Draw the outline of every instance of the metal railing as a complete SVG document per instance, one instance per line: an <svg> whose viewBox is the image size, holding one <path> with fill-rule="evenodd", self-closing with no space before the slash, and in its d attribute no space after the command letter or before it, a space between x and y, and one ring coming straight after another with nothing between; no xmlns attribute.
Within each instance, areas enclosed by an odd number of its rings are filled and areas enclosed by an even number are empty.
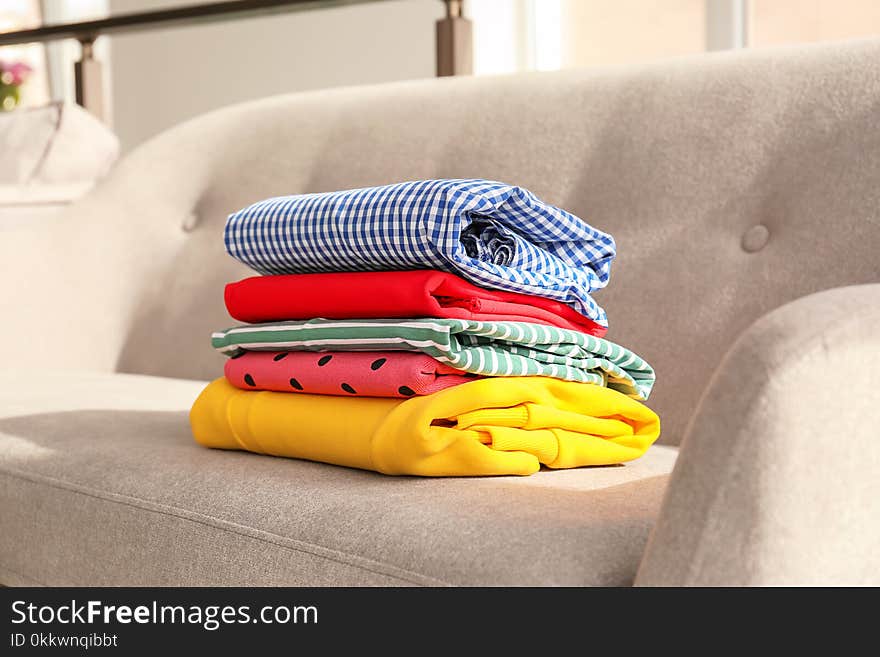
<svg viewBox="0 0 880 657"><path fill-rule="evenodd" d="M81 45L81 59L75 64L76 102L100 118L104 119L103 74L101 63L94 58L93 43L101 36L171 28L193 26L277 14L384 1L380 0L226 0L226 1L183 6L178 8L124 14L101 19L73 23L50 25L0 34L0 46L30 43L41 43L64 39L76 39ZM462 0L442 0L446 6L446 16L436 23L436 70L438 76L471 74L472 70L471 23L462 14Z"/></svg>

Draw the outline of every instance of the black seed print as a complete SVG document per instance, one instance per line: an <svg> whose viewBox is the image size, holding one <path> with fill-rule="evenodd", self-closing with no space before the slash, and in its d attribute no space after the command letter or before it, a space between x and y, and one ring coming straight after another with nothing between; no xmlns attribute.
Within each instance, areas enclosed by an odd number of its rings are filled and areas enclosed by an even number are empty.
<svg viewBox="0 0 880 657"><path fill-rule="evenodd" d="M255 382L251 374L247 373L244 376L244 380L246 384L252 387L256 386Z"/></svg>
<svg viewBox="0 0 880 657"><path fill-rule="evenodd" d="M288 354L288 352L282 352L277 354L273 357L273 361L277 362L285 358Z"/></svg>
<svg viewBox="0 0 880 657"><path fill-rule="evenodd" d="M303 390L303 386L299 383L297 379L294 378L290 378L289 382L291 387L295 388L294 389L302 391Z"/></svg>
<svg viewBox="0 0 880 657"><path fill-rule="evenodd" d="M385 358L379 358L371 363L371 370L375 371L382 367L386 362L388 360Z"/></svg>
<svg viewBox="0 0 880 657"><path fill-rule="evenodd" d="M327 364L332 359L332 355L326 355L324 356L318 360L318 366L323 366Z"/></svg>
<svg viewBox="0 0 880 657"><path fill-rule="evenodd" d="M356 394L356 390L353 387L346 383L342 383L341 388L345 391L351 394Z"/></svg>
<svg viewBox="0 0 880 657"><path fill-rule="evenodd" d="M415 395L415 391L414 391L410 388L407 386L401 386L398 388L398 392L402 395L407 396L411 396Z"/></svg>

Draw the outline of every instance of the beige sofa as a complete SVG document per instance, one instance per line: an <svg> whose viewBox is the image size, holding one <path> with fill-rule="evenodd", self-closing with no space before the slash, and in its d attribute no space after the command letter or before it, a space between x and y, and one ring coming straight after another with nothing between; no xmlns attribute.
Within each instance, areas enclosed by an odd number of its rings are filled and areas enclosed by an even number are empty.
<svg viewBox="0 0 880 657"><path fill-rule="evenodd" d="M118 139L107 127L82 108L71 103L54 102L40 107L18 109L12 112L0 112L0 233L31 226L40 221L52 221L58 218L61 210L88 191L105 175L117 158L119 150Z"/></svg>
<svg viewBox="0 0 880 657"><path fill-rule="evenodd" d="M0 243L3 364L0 399L0 581L6 584L437 585L880 584L880 75L880 41L713 55L636 68L587 70L493 78L444 79L292 95L246 103L198 118L161 135L125 158L102 184L69 209L55 230L30 230ZM485 177L520 184L616 235L619 252L609 287L597 296L610 315L610 337L644 354L659 374L651 404L663 419L662 445L627 465L482 479L397 478L322 464L200 449L190 438L186 411L204 382L221 374L221 358L208 346L210 330L231 324L222 304L223 285L249 273L224 253L221 230L227 213L262 197L434 177Z"/></svg>

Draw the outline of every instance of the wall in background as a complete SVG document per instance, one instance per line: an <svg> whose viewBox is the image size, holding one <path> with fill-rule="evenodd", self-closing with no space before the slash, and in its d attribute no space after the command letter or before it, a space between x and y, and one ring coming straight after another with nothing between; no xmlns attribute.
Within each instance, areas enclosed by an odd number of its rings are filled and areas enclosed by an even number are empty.
<svg viewBox="0 0 880 657"><path fill-rule="evenodd" d="M435 74L434 22L444 14L443 4L435 0L390 0L381 2L244 20L234 22L120 36L111 38L113 126L125 151L178 122L222 106L271 95L309 89L429 77ZM111 14L180 6L180 0L109 0Z"/></svg>

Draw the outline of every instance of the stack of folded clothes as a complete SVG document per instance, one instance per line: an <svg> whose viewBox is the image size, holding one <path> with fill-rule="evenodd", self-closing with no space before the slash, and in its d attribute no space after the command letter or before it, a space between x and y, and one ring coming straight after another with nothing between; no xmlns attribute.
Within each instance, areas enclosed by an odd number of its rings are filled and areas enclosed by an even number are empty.
<svg viewBox="0 0 880 657"><path fill-rule="evenodd" d="M641 456L659 435L659 418L644 404L654 383L654 370L633 352L604 339L608 320L590 293L606 285L615 251L614 239L559 208L547 205L522 188L484 180L430 180L339 192L288 196L259 202L229 216L225 231L226 250L262 275L226 285L225 302L231 316L247 324L213 333L212 346L227 356L224 377L211 382L195 402L190 415L194 437L201 445L313 460L395 474L440 476L530 474L544 466L560 468L621 463Z"/></svg>

